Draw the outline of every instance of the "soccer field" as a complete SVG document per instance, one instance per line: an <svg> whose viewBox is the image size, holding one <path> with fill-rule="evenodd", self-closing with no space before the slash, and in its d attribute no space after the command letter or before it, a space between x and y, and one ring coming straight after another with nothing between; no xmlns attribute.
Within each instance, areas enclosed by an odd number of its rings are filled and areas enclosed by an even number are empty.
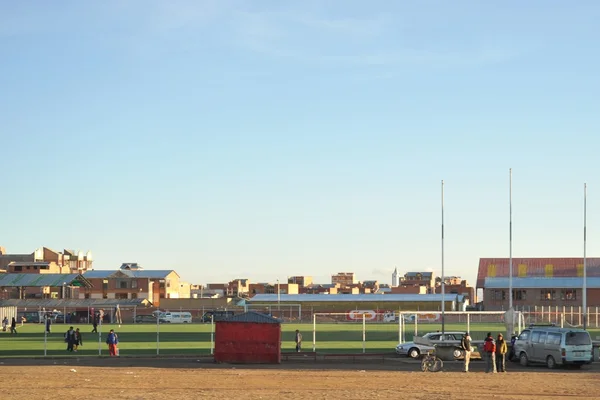
<svg viewBox="0 0 600 400"><path fill-rule="evenodd" d="M101 327L101 338L95 333L91 333L91 325L72 325L81 330L83 337L83 345L76 354L82 356L94 356L107 354L106 335L110 329L115 329L119 336L121 355L126 356L148 356L157 355L157 347L160 355L209 355L211 347L211 324L161 324L157 333L157 326L152 324L126 324L121 326L108 324ZM44 347L48 356L67 355L64 334L70 325L56 324L52 326L52 333L45 338L43 325L35 324L26 324L18 329L18 335L11 335L7 332L0 332L0 353L5 356L17 356L38 357L44 355ZM316 351L323 353L357 353L363 351L363 327L361 323L323 323L316 325ZM378 323L366 325L365 336L365 351L378 353L393 352L399 340L398 324L391 324ZM284 323L282 327L282 351L294 351L294 333L297 328L303 335L303 351L313 351L313 324L300 324ZM471 335L476 339L484 339L486 331L495 334L506 331L503 324L472 324ZM419 324L419 335L442 329L440 324ZM445 331L464 331L465 324L446 324ZM405 328L404 336L407 341L412 340L415 327L410 325Z"/></svg>

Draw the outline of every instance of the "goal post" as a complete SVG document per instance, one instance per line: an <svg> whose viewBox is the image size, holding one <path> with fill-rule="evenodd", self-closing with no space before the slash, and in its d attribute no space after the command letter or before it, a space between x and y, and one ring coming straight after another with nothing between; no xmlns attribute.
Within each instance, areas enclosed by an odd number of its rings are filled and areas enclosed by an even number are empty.
<svg viewBox="0 0 600 400"><path fill-rule="evenodd" d="M504 311L449 311L444 313L444 323L446 332L456 331L461 332L470 332L472 337L477 340L484 340L486 332L496 332L494 333L506 332L508 337L514 333L509 331L511 326L517 326L519 333L525 324L523 313L519 311L515 311L511 314ZM432 311L399 311L399 323L402 327L400 330L400 342L407 342L411 335L406 333L412 332L412 337L419 336L419 330L425 333L433 331L440 331L442 323L442 312Z"/></svg>

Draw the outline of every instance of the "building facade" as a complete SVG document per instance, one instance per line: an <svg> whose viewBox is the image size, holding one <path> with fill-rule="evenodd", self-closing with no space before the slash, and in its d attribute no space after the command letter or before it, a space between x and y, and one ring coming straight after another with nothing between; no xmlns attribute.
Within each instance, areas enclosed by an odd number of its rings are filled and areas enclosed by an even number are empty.
<svg viewBox="0 0 600 400"><path fill-rule="evenodd" d="M58 252L46 247L36 249L33 253L27 254L8 254L5 248L0 246L0 270L5 270L12 273L77 273L81 274L92 268L93 262L92 253L89 251L85 253L81 251L65 250ZM41 265L37 263L44 263L48 264L48 268L34 268L32 267Z"/></svg>
<svg viewBox="0 0 600 400"><path fill-rule="evenodd" d="M356 284L357 282L355 275L353 272L341 272L331 276L331 283L335 285L338 284L342 287L346 286L350 286Z"/></svg>
<svg viewBox="0 0 600 400"><path fill-rule="evenodd" d="M551 306L560 308L573 306L578 307L582 305L583 293L583 258L513 258L512 300L515 307ZM481 258L479 265L477 283L477 288L483 290L483 305L485 310L491 311L509 309L509 270L510 260L506 258ZM589 258L586 260L587 302L588 306L600 306L600 258Z"/></svg>

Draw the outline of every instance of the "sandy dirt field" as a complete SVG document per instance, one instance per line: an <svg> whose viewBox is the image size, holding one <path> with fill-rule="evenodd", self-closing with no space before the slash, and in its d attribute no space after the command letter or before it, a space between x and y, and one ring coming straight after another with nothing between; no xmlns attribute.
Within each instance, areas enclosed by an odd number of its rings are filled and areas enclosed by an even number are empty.
<svg viewBox="0 0 600 400"><path fill-rule="evenodd" d="M179 369L174 363L154 362L140 364L114 363L108 366L76 365L60 361L50 365L8 365L6 361L0 367L2 399L163 399L273 399L458 399L462 400L494 398L499 399L600 399L600 376L597 371L551 371L540 369L510 372L505 374L486 374L479 370L467 374L459 372L459 365L445 372L427 373L413 371L418 365L402 365L399 372L397 366L347 365L286 365L267 367L199 365L191 364Z"/></svg>

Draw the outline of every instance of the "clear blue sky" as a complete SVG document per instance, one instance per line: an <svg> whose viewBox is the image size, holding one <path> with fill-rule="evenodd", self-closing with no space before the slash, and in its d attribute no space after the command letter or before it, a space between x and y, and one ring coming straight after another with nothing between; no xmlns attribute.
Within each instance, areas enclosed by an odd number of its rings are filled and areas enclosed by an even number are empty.
<svg viewBox="0 0 600 400"><path fill-rule="evenodd" d="M600 3L593 1L502 1L421 1L417 2L311 1L35 1L29 2L0 0L0 242L9 252L24 253L41 246L92 250L97 269L117 269L122 262L138 262L148 269L175 268L186 282L203 283L246 277L254 281L274 281L292 275L311 275L324 284L338 271L355 271L359 280L378 279L388 284L395 266L401 271L440 270L440 180L446 180L446 275L461 275L474 284L479 257L508 257L508 169L513 167L514 253L516 257L583 256L583 183L588 182L588 255L600 255L600 50Z"/></svg>

